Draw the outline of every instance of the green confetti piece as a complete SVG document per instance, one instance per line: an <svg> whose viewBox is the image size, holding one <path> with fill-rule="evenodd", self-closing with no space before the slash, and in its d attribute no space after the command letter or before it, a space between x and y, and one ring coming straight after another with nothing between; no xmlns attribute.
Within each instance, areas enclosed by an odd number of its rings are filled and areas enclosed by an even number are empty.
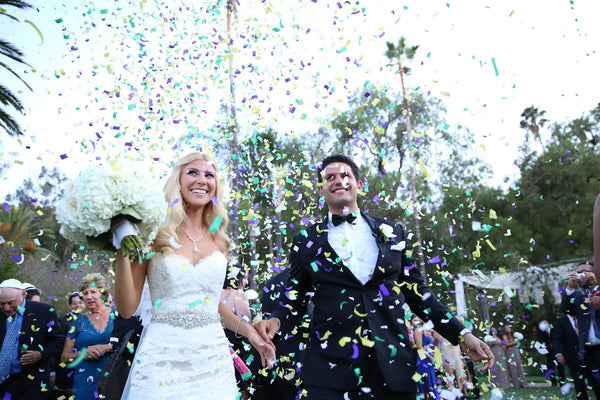
<svg viewBox="0 0 600 400"><path fill-rule="evenodd" d="M209 229L209 230L211 233L215 233L218 229L220 226L222 222L222 217L218 216L216 216L215 219L211 225Z"/></svg>
<svg viewBox="0 0 600 400"><path fill-rule="evenodd" d="M316 262L312 262L311 265L311 266L313 269L313 271L317 272L318 270L318 264L317 266Z"/></svg>
<svg viewBox="0 0 600 400"><path fill-rule="evenodd" d="M495 58L491 58L491 61L493 65L496 77L497 76L499 76L499 74L495 60Z"/></svg>
<svg viewBox="0 0 600 400"><path fill-rule="evenodd" d="M203 301L201 300L196 300L196 301L189 303L189 308L193 308L203 303Z"/></svg>
<svg viewBox="0 0 600 400"><path fill-rule="evenodd" d="M79 357L78 357L70 363L66 365L69 370L75 367L79 364L85 359L87 352L87 348L83 348L80 353Z"/></svg>
<svg viewBox="0 0 600 400"><path fill-rule="evenodd" d="M162 301L161 299L157 299L153 306L154 310L155 309L161 306L162 305Z"/></svg>

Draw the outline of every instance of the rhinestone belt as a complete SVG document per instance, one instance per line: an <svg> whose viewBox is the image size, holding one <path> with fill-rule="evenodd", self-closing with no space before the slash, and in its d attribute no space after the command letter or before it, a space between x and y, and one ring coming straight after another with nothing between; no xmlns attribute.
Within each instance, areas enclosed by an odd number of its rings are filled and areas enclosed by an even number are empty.
<svg viewBox="0 0 600 400"><path fill-rule="evenodd" d="M188 328L193 328L205 326L214 323L220 322L221 318L218 313L216 314L200 311L189 312L157 313L153 313L151 321L154 322L166 324L176 327Z"/></svg>

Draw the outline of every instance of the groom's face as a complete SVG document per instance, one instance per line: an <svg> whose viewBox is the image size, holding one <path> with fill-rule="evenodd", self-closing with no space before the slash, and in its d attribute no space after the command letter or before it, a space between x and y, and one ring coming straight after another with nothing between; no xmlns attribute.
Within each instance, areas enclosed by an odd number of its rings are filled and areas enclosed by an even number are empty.
<svg viewBox="0 0 600 400"><path fill-rule="evenodd" d="M319 195L324 196L329 208L332 213L341 214L347 208L346 212L352 212L358 209L357 202L357 190L362 190L364 184L357 181L349 165L341 162L335 162L326 166L322 174L322 184L319 188Z"/></svg>

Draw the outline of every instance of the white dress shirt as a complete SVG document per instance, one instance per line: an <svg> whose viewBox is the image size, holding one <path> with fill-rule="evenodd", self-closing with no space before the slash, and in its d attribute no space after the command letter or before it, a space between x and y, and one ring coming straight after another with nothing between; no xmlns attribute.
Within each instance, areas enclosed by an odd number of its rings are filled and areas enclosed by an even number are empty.
<svg viewBox="0 0 600 400"><path fill-rule="evenodd" d="M376 240L369 226L360 213L358 213L357 217L353 223L343 222L339 226L334 226L331 222L331 213L329 213L328 234L328 242L353 274L363 285L371 279L376 266L379 252Z"/></svg>

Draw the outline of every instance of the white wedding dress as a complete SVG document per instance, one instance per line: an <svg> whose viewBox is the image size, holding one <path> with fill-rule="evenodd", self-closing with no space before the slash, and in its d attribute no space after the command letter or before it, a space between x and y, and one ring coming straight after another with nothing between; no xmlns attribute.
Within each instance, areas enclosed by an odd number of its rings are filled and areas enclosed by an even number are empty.
<svg viewBox="0 0 600 400"><path fill-rule="evenodd" d="M209 400L235 400L238 396L233 362L218 312L218 305L226 273L227 260L222 253L216 252L193 265L184 257L174 254L166 256L156 252L149 263L147 277L152 304L151 324L145 324L142 340L136 354L123 399L132 400L164 399Z"/></svg>

